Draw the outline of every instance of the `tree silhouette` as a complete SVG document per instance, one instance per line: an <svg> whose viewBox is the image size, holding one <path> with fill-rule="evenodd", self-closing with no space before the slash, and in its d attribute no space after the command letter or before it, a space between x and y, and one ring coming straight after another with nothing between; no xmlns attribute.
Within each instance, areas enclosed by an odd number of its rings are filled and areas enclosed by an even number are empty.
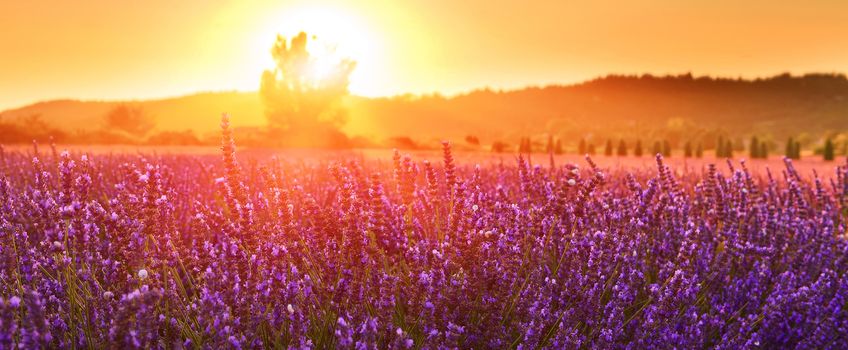
<svg viewBox="0 0 848 350"><path fill-rule="evenodd" d="M768 149L768 145L766 141L762 141L760 144L759 156L763 159L767 159L768 157L769 150Z"/></svg>
<svg viewBox="0 0 848 350"><path fill-rule="evenodd" d="M785 157L792 159L796 158L794 157L795 153L794 146L795 144L792 137L789 137L786 144L785 151Z"/></svg>
<svg viewBox="0 0 848 350"><path fill-rule="evenodd" d="M504 142L500 141L494 141L491 147L492 152L497 153L503 153L510 146Z"/></svg>
<svg viewBox="0 0 848 350"><path fill-rule="evenodd" d="M693 153L692 146L690 141L688 141L685 143L684 150L684 156L685 158L689 158L692 157Z"/></svg>
<svg viewBox="0 0 848 350"><path fill-rule="evenodd" d="M751 159L754 159L761 158L761 156L759 153L759 146L760 146L758 138L756 136L752 136L752 138L749 145L749 155Z"/></svg>
<svg viewBox="0 0 848 350"><path fill-rule="evenodd" d="M664 140L663 142L662 151L663 156L667 157L671 156L671 146L668 140Z"/></svg>
<svg viewBox="0 0 848 350"><path fill-rule="evenodd" d="M799 141L795 141L791 136L787 141L786 148L786 152L785 157L792 159L800 159L801 153L801 146Z"/></svg>
<svg viewBox="0 0 848 350"><path fill-rule="evenodd" d="M264 71L261 79L260 92L265 108L271 136L279 138L280 144L294 146L342 147L347 138L338 129L345 121L345 111L342 107L343 98L348 95L349 77L356 65L354 61L347 59L340 59L330 65L321 63L310 53L307 46L308 38L306 33L301 32L289 41L279 35L271 51L276 65L275 69Z"/></svg>
<svg viewBox="0 0 848 350"><path fill-rule="evenodd" d="M826 161L833 161L835 157L834 153L835 149L834 145L830 138L828 138L825 142L823 153L823 159Z"/></svg>
<svg viewBox="0 0 848 350"><path fill-rule="evenodd" d="M146 135L155 125L153 118L140 107L121 104L107 113L105 117L106 127L111 130L117 130L125 132L133 136L142 137Z"/></svg>
<svg viewBox="0 0 848 350"><path fill-rule="evenodd" d="M518 152L521 153L532 153L532 143L530 138L528 137L522 137L519 142L519 147Z"/></svg>
<svg viewBox="0 0 848 350"><path fill-rule="evenodd" d="M627 148L626 144L624 140L620 140L617 151L617 155L620 156L626 156L627 154Z"/></svg>
<svg viewBox="0 0 848 350"><path fill-rule="evenodd" d="M585 139L581 139L578 148L578 153L581 155L583 155L587 153L587 148Z"/></svg>
<svg viewBox="0 0 848 350"><path fill-rule="evenodd" d="M611 139L608 139L606 145L604 153L605 156L612 156L613 154L613 145Z"/></svg>
<svg viewBox="0 0 848 350"><path fill-rule="evenodd" d="M637 140L636 144L634 148L634 156L639 157L640 157L643 155L643 151L642 147L641 140Z"/></svg>
<svg viewBox="0 0 848 350"><path fill-rule="evenodd" d="M546 153L553 153L554 147L554 145L553 136L549 134L546 146Z"/></svg>

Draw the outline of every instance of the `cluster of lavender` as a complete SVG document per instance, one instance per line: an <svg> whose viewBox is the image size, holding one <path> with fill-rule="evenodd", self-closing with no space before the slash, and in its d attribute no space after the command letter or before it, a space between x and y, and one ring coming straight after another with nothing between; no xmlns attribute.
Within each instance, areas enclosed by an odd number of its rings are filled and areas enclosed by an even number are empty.
<svg viewBox="0 0 848 350"><path fill-rule="evenodd" d="M315 164L291 163L271 158L237 162L225 117L223 160L200 156L85 155L0 152L0 348L414 348L723 348L848 348L848 243L845 236L848 213L848 166L839 166L834 177L802 179L789 162L781 174L752 174L741 163L722 171L712 166L701 172L673 173L658 155L656 169L601 170L589 159L585 169L574 165L537 166L519 157L516 165L472 166L455 162L446 143L443 164L424 163L396 154L392 163L348 160Z"/></svg>

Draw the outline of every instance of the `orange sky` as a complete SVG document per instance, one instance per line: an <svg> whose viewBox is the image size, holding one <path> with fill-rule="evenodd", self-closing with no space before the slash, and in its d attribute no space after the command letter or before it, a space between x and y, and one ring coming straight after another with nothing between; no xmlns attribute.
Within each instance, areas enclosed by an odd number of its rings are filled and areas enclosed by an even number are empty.
<svg viewBox="0 0 848 350"><path fill-rule="evenodd" d="M484 86L511 88L531 84L570 83L610 73L682 73L754 77L786 72L848 72L848 0L775 1L675 0L632 1L566 0L544 2L483 0L327 1L235 1L213 0L167 1L163 0L11 1L0 1L0 109L52 98L110 99L163 97L212 90L256 90L261 71L271 65L268 51L277 31L290 35L302 28L329 42L338 42L339 51L360 61L352 80L353 93L371 96L440 91L449 94Z"/></svg>

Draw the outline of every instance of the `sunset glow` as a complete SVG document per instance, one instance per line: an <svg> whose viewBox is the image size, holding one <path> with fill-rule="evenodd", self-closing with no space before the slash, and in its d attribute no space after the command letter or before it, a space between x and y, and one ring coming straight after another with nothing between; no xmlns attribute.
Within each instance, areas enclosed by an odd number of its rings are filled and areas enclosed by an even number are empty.
<svg viewBox="0 0 848 350"><path fill-rule="evenodd" d="M158 0L130 4L103 0L86 2L48 1L27 2L5 1L0 4L0 106L5 107L56 97L99 99L164 97L201 91L256 90L260 73L270 65L269 49L277 33L289 36L305 30L359 62L352 78L351 92L369 96L437 92L451 94L481 87L511 88L534 84L575 82L610 73L683 73L754 77L784 72L841 71L848 69L848 50L841 43L848 33L848 3L839 1L787 2L750 1L745 3L701 1L589 2L391 1L181 1L176 3Z"/></svg>
<svg viewBox="0 0 848 350"><path fill-rule="evenodd" d="M269 44L273 42L277 35L290 38L301 32L307 32L313 40L310 46L310 51L317 59L310 72L317 79L326 76L334 63L341 59L351 59L357 62L357 68L351 77L351 93L368 96L380 95L379 81L386 78L381 77L380 36L358 17L356 13L338 7L305 5L270 12L267 20L260 19L255 30L254 39L256 50L267 53ZM270 55L256 55L257 61L252 63L252 66L264 69L274 67Z"/></svg>
<svg viewBox="0 0 848 350"><path fill-rule="evenodd" d="M0 0L0 349L848 349L848 44L848 0L142 0Z"/></svg>

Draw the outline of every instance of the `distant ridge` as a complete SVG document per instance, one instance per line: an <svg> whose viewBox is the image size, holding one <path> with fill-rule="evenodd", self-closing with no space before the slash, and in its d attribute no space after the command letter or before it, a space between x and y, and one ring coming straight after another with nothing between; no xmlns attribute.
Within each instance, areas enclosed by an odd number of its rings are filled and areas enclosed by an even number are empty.
<svg viewBox="0 0 848 350"><path fill-rule="evenodd" d="M479 136L484 143L500 140L515 141L518 137L549 134L568 139L585 137L644 138L667 137L671 131L687 138L711 138L720 133L744 135L755 134L776 140L801 133L818 134L830 131L848 131L848 79L843 74L810 74L799 76L784 74L768 78L750 79L699 77L685 74L671 76L633 75L612 75L572 85L554 85L505 91L482 89L450 97L436 95L375 98L351 97L348 102L348 122L344 129L351 135L360 135L377 139L404 136L427 142L443 138L460 139L467 135ZM48 123L68 131L102 127L103 115L120 103L136 104L156 117L158 130L193 130L199 134L217 132L219 114L224 111L232 113L234 126L262 126L265 122L260 98L256 92L210 92L165 99L134 101L88 101L58 100L41 102L0 113L0 120L9 121L37 114Z"/></svg>
<svg viewBox="0 0 848 350"><path fill-rule="evenodd" d="M42 120L53 126L65 131L92 130L103 126L104 116L112 109L121 104L139 106L156 119L156 130L176 131L193 130L199 134L217 131L221 112L238 113L238 117L233 119L234 126L259 126L265 122L259 97L255 92L203 92L179 97L147 100L111 101L85 101L65 99L39 102L18 108L0 112L0 120L17 120L38 114Z"/></svg>
<svg viewBox="0 0 848 350"><path fill-rule="evenodd" d="M441 135L455 139L466 133L489 139L516 140L521 134L530 136L549 133L564 138L578 138L588 136L598 138L648 139L668 136L672 132L679 133L679 138L712 138L719 133L734 135L759 134L782 142L785 137L802 133L818 134L828 131L848 131L848 80L843 74L811 74L796 76L786 74L752 80L723 78L700 77L684 74L672 76L635 76L613 75L571 85L554 85L506 91L480 90L447 98L439 96L382 98L362 102L365 118L370 124L399 135L434 134L441 130Z"/></svg>

